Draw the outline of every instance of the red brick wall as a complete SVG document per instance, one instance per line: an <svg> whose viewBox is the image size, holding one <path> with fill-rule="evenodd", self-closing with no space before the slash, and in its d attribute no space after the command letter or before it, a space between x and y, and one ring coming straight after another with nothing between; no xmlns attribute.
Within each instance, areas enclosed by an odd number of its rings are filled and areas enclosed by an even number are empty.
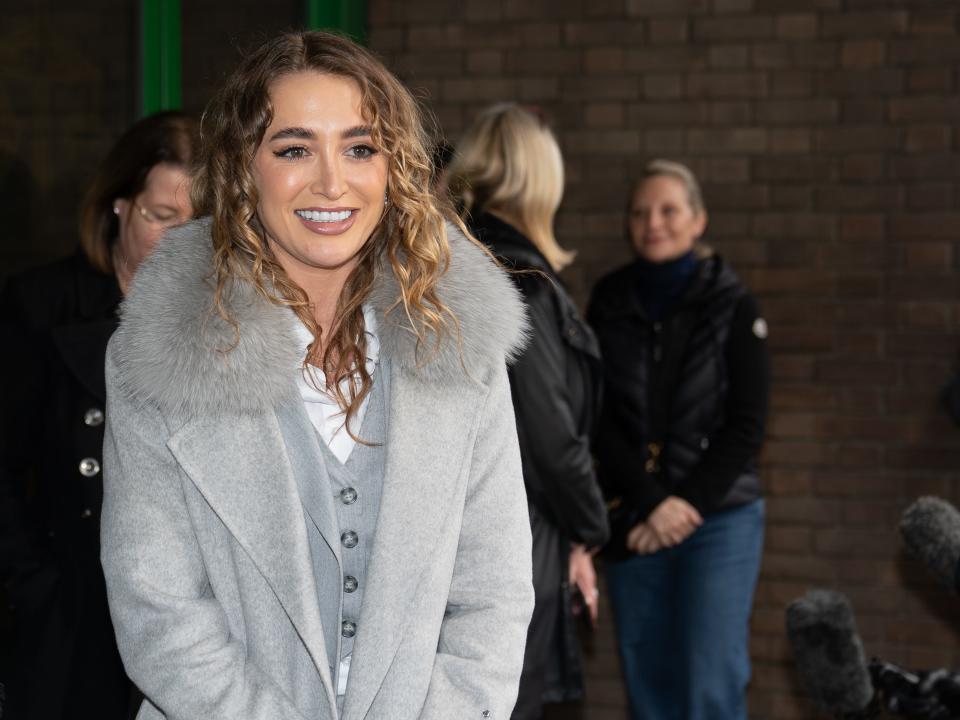
<svg viewBox="0 0 960 720"><path fill-rule="evenodd" d="M794 676L783 629L783 607L810 586L830 586L846 591L854 605L868 651L911 666L960 665L956 599L946 598L903 553L894 528L903 506L920 493L959 498L960 432L946 421L936 398L957 356L960 313L957 277L960 233L960 129L958 4L944 0L370 0L370 44L422 94L452 140L478 108L506 98L541 106L555 125L567 160L567 194L558 222L559 237L580 256L567 278L581 301L599 275L627 259L621 211L629 181L650 156L667 156L691 163L704 182L712 242L735 266L759 296L769 320L774 361L773 406L763 464L770 505L767 543L753 622L751 711L758 718L812 717ZM623 701L607 614L589 665L590 698L582 717L623 718Z"/></svg>

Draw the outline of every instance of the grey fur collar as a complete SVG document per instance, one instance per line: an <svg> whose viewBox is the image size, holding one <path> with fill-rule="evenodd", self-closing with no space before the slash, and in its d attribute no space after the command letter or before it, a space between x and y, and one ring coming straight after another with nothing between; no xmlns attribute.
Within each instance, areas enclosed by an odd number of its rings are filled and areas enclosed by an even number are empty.
<svg viewBox="0 0 960 720"><path fill-rule="evenodd" d="M209 220L203 218L171 231L142 265L122 306L122 322L112 342L112 357L116 363L120 385L130 395L160 407L165 412L182 414L259 412L289 398L296 389L292 379L303 358L294 333L296 318L289 310L266 301L247 282L237 281L230 292L229 307L240 328L238 345L227 353L237 337L226 322L209 312L213 298ZM446 225L451 251L451 265L439 285L440 297L460 321L461 348L454 337L446 337L437 355L425 365L417 362L416 339L400 307L386 316L385 312L399 296L397 281L389 271L382 273L370 301L377 315L381 351L402 369L438 383L485 375L489 364L511 360L523 347L527 331L527 320L520 296L510 279L452 225Z"/></svg>

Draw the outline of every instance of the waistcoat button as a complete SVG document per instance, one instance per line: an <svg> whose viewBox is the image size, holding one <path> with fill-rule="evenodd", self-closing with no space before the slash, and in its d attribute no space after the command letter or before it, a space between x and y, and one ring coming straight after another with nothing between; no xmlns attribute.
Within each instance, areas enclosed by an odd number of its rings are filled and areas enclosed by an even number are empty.
<svg viewBox="0 0 960 720"><path fill-rule="evenodd" d="M94 407L87 410L84 415L84 425L92 427L100 426L104 421L104 414L102 410Z"/></svg>
<svg viewBox="0 0 960 720"><path fill-rule="evenodd" d="M344 592L349 593L355 592L358 587L358 580L354 576L348 575L344 577L343 588Z"/></svg>
<svg viewBox="0 0 960 720"><path fill-rule="evenodd" d="M358 494L356 490L350 486L341 490L339 494L342 503L346 505L352 504L357 500Z"/></svg>
<svg viewBox="0 0 960 720"><path fill-rule="evenodd" d="M356 633L357 627L355 623L350 621L343 621L342 623L341 630L342 636L346 638L352 638Z"/></svg>
<svg viewBox="0 0 960 720"><path fill-rule="evenodd" d="M92 477L98 474L101 468L97 459L87 457L81 460L79 464L79 473L85 477Z"/></svg>
<svg viewBox="0 0 960 720"><path fill-rule="evenodd" d="M354 531L350 530L342 533L341 538L341 542L344 547L349 548L354 548L358 543L358 534Z"/></svg>

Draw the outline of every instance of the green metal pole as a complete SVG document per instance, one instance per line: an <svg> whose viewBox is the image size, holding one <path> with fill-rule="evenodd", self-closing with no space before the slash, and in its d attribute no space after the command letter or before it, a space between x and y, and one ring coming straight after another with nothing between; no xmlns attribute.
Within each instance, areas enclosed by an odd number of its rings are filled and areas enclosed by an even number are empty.
<svg viewBox="0 0 960 720"><path fill-rule="evenodd" d="M367 12L366 0L306 0L306 25L308 29L325 29L339 31L349 36L358 42L365 43L367 38Z"/></svg>
<svg viewBox="0 0 960 720"><path fill-rule="evenodd" d="M141 0L141 117L163 110L178 109L182 106L181 80L182 76L181 57L181 13L180 0Z"/></svg>

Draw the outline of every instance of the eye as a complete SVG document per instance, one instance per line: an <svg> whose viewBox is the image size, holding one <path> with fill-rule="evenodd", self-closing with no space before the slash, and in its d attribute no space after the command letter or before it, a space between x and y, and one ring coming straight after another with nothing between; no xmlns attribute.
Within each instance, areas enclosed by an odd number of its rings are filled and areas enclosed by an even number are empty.
<svg viewBox="0 0 960 720"><path fill-rule="evenodd" d="M363 144L359 144L350 147L347 152L351 158L361 160L368 159L378 153L377 150L369 145Z"/></svg>
<svg viewBox="0 0 960 720"><path fill-rule="evenodd" d="M677 208L673 206L665 206L662 210L662 215L669 217L675 215L677 212Z"/></svg>
<svg viewBox="0 0 960 720"><path fill-rule="evenodd" d="M283 148L273 152L276 157L291 160L298 160L306 157L308 151L306 147L301 145L296 145Z"/></svg>

